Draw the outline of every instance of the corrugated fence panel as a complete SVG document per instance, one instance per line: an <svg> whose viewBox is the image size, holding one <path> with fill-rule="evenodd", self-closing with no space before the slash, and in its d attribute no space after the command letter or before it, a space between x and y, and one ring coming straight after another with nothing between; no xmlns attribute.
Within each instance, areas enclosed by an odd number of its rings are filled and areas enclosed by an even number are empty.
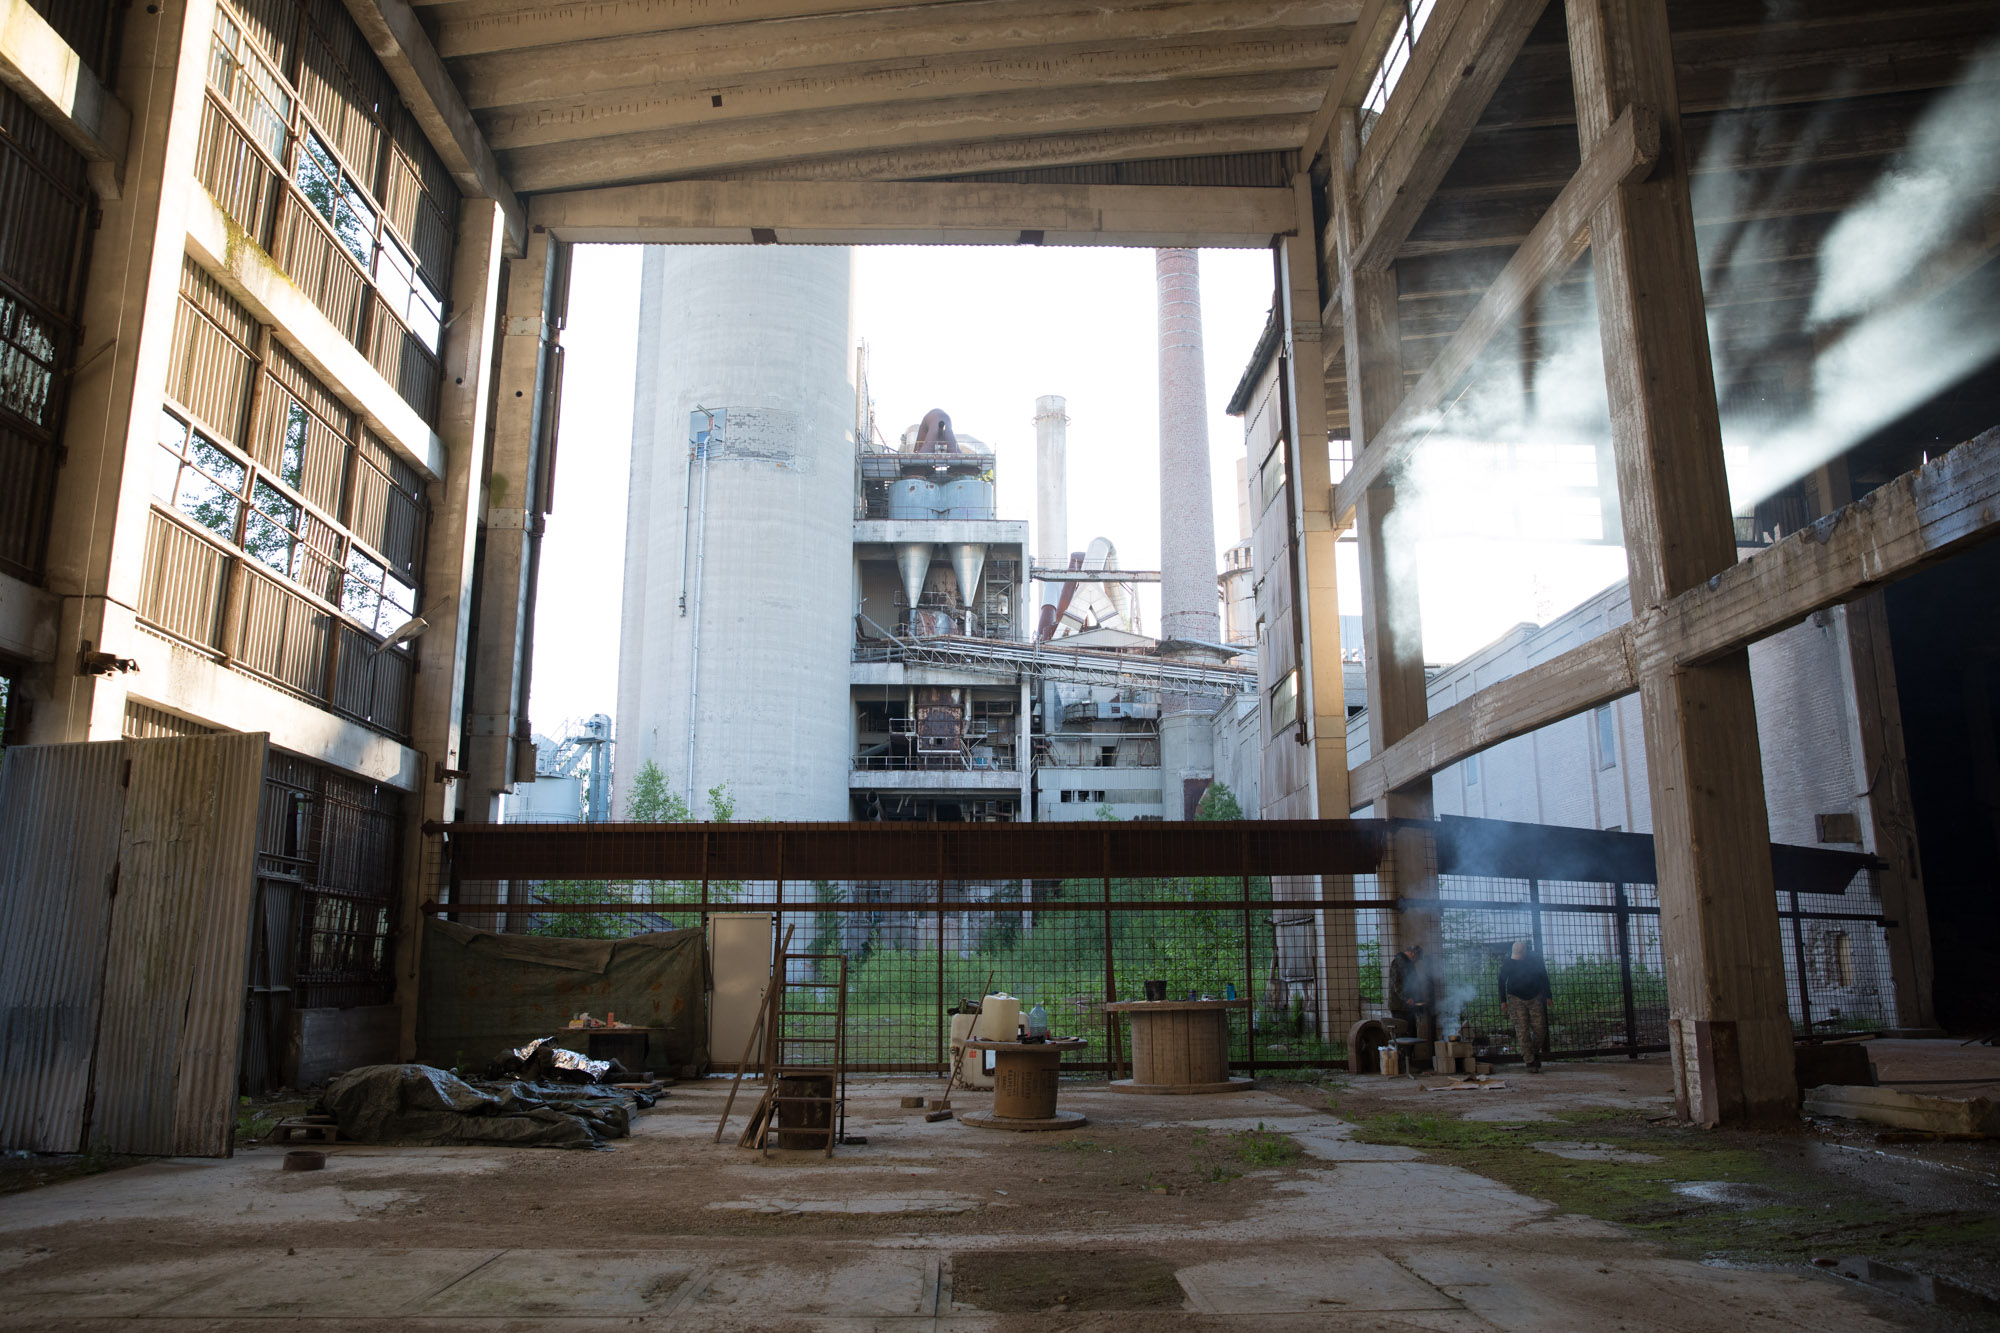
<svg viewBox="0 0 2000 1333"><path fill-rule="evenodd" d="M122 783L125 746L117 741L75 745L10 748L0 785L0 935L0 1082L0 1146L46 1152L76 1152L82 1147L83 1114L90 1077L101 981L126 789Z"/></svg>
<svg viewBox="0 0 2000 1333"><path fill-rule="evenodd" d="M92 1089L91 1146L131 1153L216 1156L228 1153L244 1007L259 796L267 737L259 733L128 743L133 775L119 851L122 888L106 957L102 1019Z"/></svg>

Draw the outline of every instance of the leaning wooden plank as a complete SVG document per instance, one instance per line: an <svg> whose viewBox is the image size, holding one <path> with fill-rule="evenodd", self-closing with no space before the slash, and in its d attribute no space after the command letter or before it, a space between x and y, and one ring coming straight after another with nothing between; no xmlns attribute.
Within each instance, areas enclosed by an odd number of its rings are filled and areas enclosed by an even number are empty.
<svg viewBox="0 0 2000 1333"><path fill-rule="evenodd" d="M1590 216L1621 183L1645 178L1657 157L1659 142L1658 118L1646 107L1631 106L1622 113L1606 137L1588 157L1436 359L1430 365L1334 491L1332 511L1337 524L1353 511L1360 495L1368 486L1408 457L1438 424L1438 408L1471 370L1488 343L1523 308L1544 282L1567 269L1587 247Z"/></svg>
<svg viewBox="0 0 2000 1333"><path fill-rule="evenodd" d="M1533 668L1490 686L1431 718L1423 725L1351 771L1349 799L1351 809L1362 808L1465 757L1634 691L1637 686L1628 627L1617 628Z"/></svg>
<svg viewBox="0 0 2000 1333"><path fill-rule="evenodd" d="M1682 666L1699 664L1795 624L1815 612L1854 599L2000 533L2000 428L1996 428L1897 478L1666 603L1635 617L1635 645L1641 669L1664 662Z"/></svg>
<svg viewBox="0 0 2000 1333"><path fill-rule="evenodd" d="M1827 1085L1804 1090L1803 1108L1807 1114L1859 1120L1902 1128L1948 1134L2000 1134L2000 1109L1986 1097L1957 1098L1907 1093L1891 1088L1844 1085Z"/></svg>
<svg viewBox="0 0 2000 1333"><path fill-rule="evenodd" d="M1436 12L1395 94L1369 138L1355 172L1357 216L1361 235L1352 261L1357 269L1386 268L1425 210L1545 8L1548 0L1479 0L1468 5L1447 32L1434 32L1443 16Z"/></svg>
<svg viewBox="0 0 2000 1333"><path fill-rule="evenodd" d="M2000 533L2000 427L1932 460L1660 606L1639 613L1633 623L1473 694L1351 771L1349 800L1355 809L1469 755L1579 713L1634 690L1640 671L1662 665L1698 665L1796 624L1816 611L1853 600Z"/></svg>
<svg viewBox="0 0 2000 1333"><path fill-rule="evenodd" d="M1383 54L1391 29L1385 20L1393 17L1387 0L1365 0L1356 21L1350 30L1346 49L1329 85L1325 99L1310 123L1302 144L1301 163L1308 166L1325 144L1341 107L1357 105L1365 87L1362 78L1364 72L1372 76ZM1395 12L1400 14L1402 7L1399 3Z"/></svg>

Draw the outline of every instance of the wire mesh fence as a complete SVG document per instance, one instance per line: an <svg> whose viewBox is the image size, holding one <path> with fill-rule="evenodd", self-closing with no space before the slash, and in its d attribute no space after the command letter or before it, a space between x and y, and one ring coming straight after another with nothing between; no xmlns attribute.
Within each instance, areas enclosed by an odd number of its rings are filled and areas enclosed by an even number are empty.
<svg viewBox="0 0 2000 1333"><path fill-rule="evenodd" d="M814 864L853 872L852 856L779 853L801 877L727 878L727 857L704 844L699 875L694 852L647 852L678 867L670 876L621 853L578 857L579 865L624 871L599 878L481 878L507 863L507 853L435 857L437 908L468 924L557 936L605 936L706 926L717 913L769 913L775 940L792 931L791 952L846 957L846 1067L856 1072L945 1072L950 1060L950 1010L997 990L1046 1009L1053 1033L1085 1041L1063 1057L1065 1072L1129 1073L1130 1029L1106 1003L1143 999L1152 981L1171 999L1250 999L1248 1007L1229 1011L1231 1067L1254 1071L1344 1063L1353 1023L1392 1019L1390 966L1400 948L1424 943L1438 1030L1464 1034L1499 1060L1513 1059L1513 1034L1497 988L1498 969L1519 941L1546 966L1551 981L1550 1048L1560 1055L1634 1054L1667 1046L1668 999L1657 892L1652 884L1436 873L1434 862L1411 866L1408 847L1383 835L1364 838L1364 853L1319 856L1335 873L1299 874L1301 861L1247 825L1210 825L1211 836L1238 840L1186 857L1188 874L927 877L813 876ZM1863 870L1845 895L1781 894L1781 934L1795 1026L1801 1034L1895 1024L1888 954L1871 875ZM832 1012L839 997L823 962L794 960L785 979L794 1009ZM539 828L534 834L556 851L520 854L521 871L541 871L569 840L585 847L592 830ZM1123 829L1095 860L1114 867L1137 829ZM1173 848L1145 859L1173 862Z"/></svg>

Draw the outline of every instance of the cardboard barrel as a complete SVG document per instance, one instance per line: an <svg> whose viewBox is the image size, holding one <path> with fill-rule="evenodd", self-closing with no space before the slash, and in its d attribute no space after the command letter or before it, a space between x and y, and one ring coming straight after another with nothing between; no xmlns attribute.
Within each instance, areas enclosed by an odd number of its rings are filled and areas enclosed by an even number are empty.
<svg viewBox="0 0 2000 1333"><path fill-rule="evenodd" d="M1170 1007L1163 1011L1134 1013L1132 1025L1132 1082L1142 1085L1200 1085L1228 1082L1228 1015L1223 1008Z"/></svg>
<svg viewBox="0 0 2000 1333"><path fill-rule="evenodd" d="M1009 1049L996 1062L993 1114L998 1117L1041 1120L1054 1118L1056 1110L1061 1053L1060 1049L1024 1050Z"/></svg>
<svg viewBox="0 0 2000 1333"><path fill-rule="evenodd" d="M787 1098L832 1098L834 1080L828 1075L794 1075L780 1078L778 1084L777 1121L777 1146L782 1149L824 1148L828 1141L828 1131L832 1125L832 1101L794 1101Z"/></svg>

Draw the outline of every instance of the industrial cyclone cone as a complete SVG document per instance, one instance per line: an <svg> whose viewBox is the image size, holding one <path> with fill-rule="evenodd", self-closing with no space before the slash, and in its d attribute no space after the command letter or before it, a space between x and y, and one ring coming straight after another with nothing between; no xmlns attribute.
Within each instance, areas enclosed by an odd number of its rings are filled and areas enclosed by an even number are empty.
<svg viewBox="0 0 2000 1333"><path fill-rule="evenodd" d="M1213 659L1213 649L1179 647L1175 644L1214 645L1220 638L1215 540L1197 251L1190 249L1161 249L1156 252L1159 352L1161 638L1164 656ZM1169 693L1162 695L1161 744L1162 803L1166 819L1188 818L1213 777L1213 742L1207 715L1213 706L1193 696Z"/></svg>
<svg viewBox="0 0 2000 1333"><path fill-rule="evenodd" d="M740 819L837 820L847 818L854 391L851 376L851 254L846 248L740 246L649 248L643 264L616 726L619 817L635 776L650 759L698 818L707 816L706 791L727 782ZM716 413L716 436L703 457L689 442L707 423L697 407Z"/></svg>

